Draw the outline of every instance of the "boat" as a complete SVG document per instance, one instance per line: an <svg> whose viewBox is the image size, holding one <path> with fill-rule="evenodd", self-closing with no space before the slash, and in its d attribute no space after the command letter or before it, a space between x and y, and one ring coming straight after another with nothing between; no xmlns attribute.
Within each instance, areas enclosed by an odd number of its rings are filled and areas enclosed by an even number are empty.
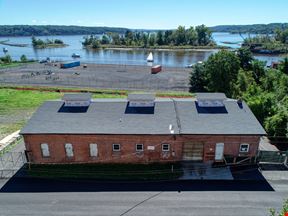
<svg viewBox="0 0 288 216"><path fill-rule="evenodd" d="M153 56L152 52L150 52L147 58L147 62L153 62L154 60L153 61Z"/></svg>
<svg viewBox="0 0 288 216"><path fill-rule="evenodd" d="M3 50L4 53L8 52L8 49L4 47Z"/></svg>
<svg viewBox="0 0 288 216"><path fill-rule="evenodd" d="M72 55L73 58L80 58L80 54L74 53Z"/></svg>

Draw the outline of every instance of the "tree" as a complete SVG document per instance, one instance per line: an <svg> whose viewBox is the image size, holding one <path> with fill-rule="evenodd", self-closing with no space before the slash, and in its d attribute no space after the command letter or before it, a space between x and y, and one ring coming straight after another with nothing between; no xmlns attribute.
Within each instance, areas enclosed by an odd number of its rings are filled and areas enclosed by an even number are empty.
<svg viewBox="0 0 288 216"><path fill-rule="evenodd" d="M112 43L115 45L120 45L121 44L120 41L120 35L117 33L111 33L110 36L112 39Z"/></svg>
<svg viewBox="0 0 288 216"><path fill-rule="evenodd" d="M280 65L280 68L281 72L282 72L287 75L288 75L288 57L286 56L283 60Z"/></svg>
<svg viewBox="0 0 288 216"><path fill-rule="evenodd" d="M32 45L34 48L37 44L37 41L35 37L33 35L31 39L32 41Z"/></svg>
<svg viewBox="0 0 288 216"><path fill-rule="evenodd" d="M164 32L163 41L165 45L170 45L172 41L172 36L173 32L174 31L168 30Z"/></svg>
<svg viewBox="0 0 288 216"><path fill-rule="evenodd" d="M209 29L209 28L204 25L199 25L201 26L196 26L196 28L195 28L197 33L198 39L198 44L204 46L208 45L211 42L212 38L212 33Z"/></svg>
<svg viewBox="0 0 288 216"><path fill-rule="evenodd" d="M237 80L238 72L240 68L240 62L238 58L233 52L224 50L222 50L217 53L210 56L205 64L205 72L207 77L208 83L208 90L214 92L221 92L225 93L228 97L232 96L234 84Z"/></svg>
<svg viewBox="0 0 288 216"><path fill-rule="evenodd" d="M248 70L251 69L251 65L252 61L254 58L251 51L247 47L243 47L237 50L237 55L240 61L240 65L244 70Z"/></svg>
<svg viewBox="0 0 288 216"><path fill-rule="evenodd" d="M257 84L260 84L260 80L265 74L265 67L266 63L262 61L255 59L257 60L253 60L251 66L252 64L252 69L254 77L255 80Z"/></svg>
<svg viewBox="0 0 288 216"><path fill-rule="evenodd" d="M8 64L12 63L12 59L10 55L5 55L5 56L0 58L0 61L6 64Z"/></svg>
<svg viewBox="0 0 288 216"><path fill-rule="evenodd" d="M149 37L149 41L148 39L149 46L154 46L156 41L156 37L155 34L150 34Z"/></svg>
<svg viewBox="0 0 288 216"><path fill-rule="evenodd" d="M277 30L276 28L275 35L275 40L279 41L284 44L288 44L288 29L284 30L282 30L278 28Z"/></svg>
<svg viewBox="0 0 288 216"><path fill-rule="evenodd" d="M109 38L105 35L103 35L101 40L101 44L109 44L110 42Z"/></svg>
<svg viewBox="0 0 288 216"><path fill-rule="evenodd" d="M177 45L184 45L186 44L186 40L185 35L186 37L185 33L186 34L185 26L179 26L176 31L173 32L174 35L173 36L175 44L175 45L179 46Z"/></svg>
<svg viewBox="0 0 288 216"><path fill-rule="evenodd" d="M197 33L193 27L191 26L186 32L186 43L192 46L196 46L197 45L197 41L198 37L197 38Z"/></svg>
<svg viewBox="0 0 288 216"><path fill-rule="evenodd" d="M100 44L99 40L95 39L92 43L92 47L93 49L97 49L100 48Z"/></svg>
<svg viewBox="0 0 288 216"><path fill-rule="evenodd" d="M242 69L240 69L237 77L237 81L233 88L234 89L233 93L233 97L236 98L242 97L243 93L245 93L250 85L256 85L256 84L253 77L251 72L250 71L246 71Z"/></svg>
<svg viewBox="0 0 288 216"><path fill-rule="evenodd" d="M163 40L163 36L161 31L158 31L157 34L156 39L156 43L160 46L164 44Z"/></svg>
<svg viewBox="0 0 288 216"><path fill-rule="evenodd" d="M64 42L63 41L59 39L55 39L54 42L56 44L64 44Z"/></svg>
<svg viewBox="0 0 288 216"><path fill-rule="evenodd" d="M144 33L141 35L141 40L143 44L143 47L146 48L148 46L149 36L148 34Z"/></svg>
<svg viewBox="0 0 288 216"><path fill-rule="evenodd" d="M20 59L22 63L23 62L27 62L27 57L25 55L21 55Z"/></svg>
<svg viewBox="0 0 288 216"><path fill-rule="evenodd" d="M206 81L204 65L203 63L198 63L194 65L191 72L190 77L189 84L190 82L190 92L203 92L207 91L206 89L206 85L207 81Z"/></svg>
<svg viewBox="0 0 288 216"><path fill-rule="evenodd" d="M270 209L270 216L287 216L284 214L287 214L288 210L288 199L287 199L285 200L284 201L283 206L281 210L281 211L276 213L276 210L273 208Z"/></svg>
<svg viewBox="0 0 288 216"><path fill-rule="evenodd" d="M243 99L245 100L255 116L256 116L257 120L263 125L266 118L274 114L274 109L273 105L275 104L275 95L274 93L270 93L264 92L263 91L259 86L253 85L248 87L249 88L247 92L243 95Z"/></svg>

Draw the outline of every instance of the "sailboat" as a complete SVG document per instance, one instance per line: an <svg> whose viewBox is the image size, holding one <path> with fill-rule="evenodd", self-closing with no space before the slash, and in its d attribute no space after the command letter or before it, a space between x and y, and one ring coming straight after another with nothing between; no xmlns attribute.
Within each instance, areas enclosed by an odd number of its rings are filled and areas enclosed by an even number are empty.
<svg viewBox="0 0 288 216"><path fill-rule="evenodd" d="M147 62L153 62L154 60L153 61L153 56L152 52L150 52L147 58Z"/></svg>

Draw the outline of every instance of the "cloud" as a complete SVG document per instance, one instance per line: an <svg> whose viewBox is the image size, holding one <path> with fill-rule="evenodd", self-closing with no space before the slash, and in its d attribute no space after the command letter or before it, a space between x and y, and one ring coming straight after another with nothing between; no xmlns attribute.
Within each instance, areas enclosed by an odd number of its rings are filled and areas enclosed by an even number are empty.
<svg viewBox="0 0 288 216"><path fill-rule="evenodd" d="M37 23L37 20L33 19L32 22L33 23Z"/></svg>

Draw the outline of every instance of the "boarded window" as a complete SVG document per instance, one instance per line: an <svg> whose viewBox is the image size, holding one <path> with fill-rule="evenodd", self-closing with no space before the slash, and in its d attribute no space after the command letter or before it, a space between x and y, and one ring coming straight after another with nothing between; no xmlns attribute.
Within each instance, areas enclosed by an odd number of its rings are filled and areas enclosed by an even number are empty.
<svg viewBox="0 0 288 216"><path fill-rule="evenodd" d="M241 144L240 147L239 152L245 153L249 152L249 144L243 143L245 144Z"/></svg>
<svg viewBox="0 0 288 216"><path fill-rule="evenodd" d="M66 143L65 146L66 156L69 157L73 157L74 155L73 151L73 147L72 144L68 143Z"/></svg>
<svg viewBox="0 0 288 216"><path fill-rule="evenodd" d="M162 151L170 151L170 144L162 144Z"/></svg>
<svg viewBox="0 0 288 216"><path fill-rule="evenodd" d="M48 144L44 143L42 143L41 146L42 156L45 157L50 157L50 153Z"/></svg>
<svg viewBox="0 0 288 216"><path fill-rule="evenodd" d="M98 148L97 144L90 144L90 156L93 157L97 157L98 155Z"/></svg>

